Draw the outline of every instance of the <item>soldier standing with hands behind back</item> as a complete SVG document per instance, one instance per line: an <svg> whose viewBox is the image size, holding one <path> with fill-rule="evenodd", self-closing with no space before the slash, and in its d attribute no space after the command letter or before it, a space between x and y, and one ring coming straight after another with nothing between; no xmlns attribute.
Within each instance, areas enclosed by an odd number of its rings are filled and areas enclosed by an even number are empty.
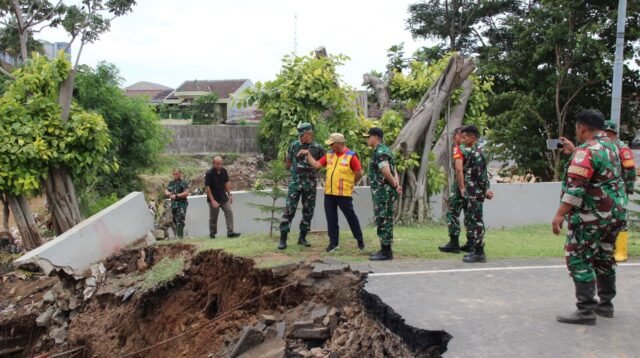
<svg viewBox="0 0 640 358"><path fill-rule="evenodd" d="M366 135L368 145L373 148L372 157L368 169L368 178L371 190L378 236L381 244L381 250L371 255L368 260L375 261L389 260L393 259L393 255L391 247L393 240L393 210L394 204L400 194L402 196L402 188L399 183L396 167L395 159L391 151L387 146L383 144L383 132L382 128L372 127Z"/></svg>
<svg viewBox="0 0 640 358"><path fill-rule="evenodd" d="M164 193L166 198L170 198L174 226L176 230L176 234L178 238L182 239L184 235L185 218L188 205L189 185L181 176L182 174L180 169L174 168L172 172L174 180L170 181Z"/></svg>
<svg viewBox="0 0 640 358"><path fill-rule="evenodd" d="M298 240L298 244L305 247L311 246L306 240L306 236L310 228L316 201L316 191L318 176L316 169L306 160L306 155L298 153L302 150L308 150L316 161L325 155L324 148L313 140L313 126L309 123L302 123L297 126L299 140L293 141L288 148L285 160L286 162L286 168L290 170L290 178L288 186L288 195L286 199L286 206L282 218L280 229L281 234L278 249L283 251L287 246L287 237L290 230L291 223L296 213L298 202L302 199L302 219L300 223L300 232Z"/></svg>

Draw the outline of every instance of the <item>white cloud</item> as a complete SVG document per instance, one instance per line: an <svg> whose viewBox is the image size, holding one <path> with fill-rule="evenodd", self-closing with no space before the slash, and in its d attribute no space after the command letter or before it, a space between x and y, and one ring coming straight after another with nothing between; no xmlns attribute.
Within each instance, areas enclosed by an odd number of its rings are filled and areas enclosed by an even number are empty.
<svg viewBox="0 0 640 358"><path fill-rule="evenodd" d="M414 41L406 29L407 6L417 0L384 1L344 0L309 1L279 0L270 1L238 0L228 2L199 0L140 0L132 13L113 22L111 31L103 35L98 42L85 46L80 62L93 65L102 60L115 63L128 84L143 80L155 82L175 87L185 80L201 79L248 78L254 81L272 80L280 68L282 56L294 50L294 17L297 13L297 54L307 53L324 44L330 53L342 53L352 58L340 71L347 83L355 87L360 87L362 74L374 69L383 70L386 63L386 48L404 41L407 54L426 44L424 40ZM43 32L42 37L50 41L64 41L64 34L55 30ZM76 44L73 48L74 56L78 49Z"/></svg>

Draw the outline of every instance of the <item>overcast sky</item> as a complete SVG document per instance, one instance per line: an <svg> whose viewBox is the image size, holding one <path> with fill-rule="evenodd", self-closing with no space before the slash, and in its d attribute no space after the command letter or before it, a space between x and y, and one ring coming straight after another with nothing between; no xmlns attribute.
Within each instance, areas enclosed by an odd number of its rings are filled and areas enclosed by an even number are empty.
<svg viewBox="0 0 640 358"><path fill-rule="evenodd" d="M339 70L345 82L357 88L361 87L362 75L371 70L383 70L387 61L386 48L404 41L406 53L410 54L419 47L428 44L423 40L414 41L406 28L407 6L420 0L314 0L240 0L222 1L200 0L139 0L132 13L114 21L110 32L103 35L98 42L85 46L80 62L94 66L102 60L116 64L127 85L140 81L151 81L175 88L186 80L199 79L203 80L248 78L255 82L271 80L280 69L282 56L294 51L295 17L297 13L297 54L306 54L322 44L331 53L343 53L352 59ZM67 40L63 32L52 30L37 36L51 42ZM75 44L72 49L75 56L79 46Z"/></svg>

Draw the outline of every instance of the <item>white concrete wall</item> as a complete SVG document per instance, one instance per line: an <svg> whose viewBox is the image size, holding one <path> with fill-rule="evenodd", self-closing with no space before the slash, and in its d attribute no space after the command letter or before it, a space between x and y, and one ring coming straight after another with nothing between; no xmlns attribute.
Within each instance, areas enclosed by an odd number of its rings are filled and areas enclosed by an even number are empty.
<svg viewBox="0 0 640 358"><path fill-rule="evenodd" d="M508 228L536 224L550 224L559 205L561 186L560 182L550 182L546 183L500 184L491 183L491 189L494 193L494 199L486 200L484 206L484 216L486 228ZM442 195L437 195L432 201L433 218L442 218Z"/></svg>
<svg viewBox="0 0 640 358"><path fill-rule="evenodd" d="M271 199L257 196L250 192L240 191L233 193L233 207L235 225L234 230L241 233L269 233L269 222L253 220L255 218L266 217L270 214L262 213L249 203L270 204ZM193 237L204 237L209 235L209 210L205 195L189 197L189 204L186 219L185 235ZM362 226L366 226L373 220L373 209L370 191L369 187L357 187L353 195L354 208ZM326 219L324 211L324 198L323 189L317 189L316 206L312 222L312 230L326 230ZM226 236L226 225L224 219L224 213L220 211L218 219L218 236ZM291 232L298 232L302 207L300 203L291 228ZM339 220L340 229L348 231L349 227L343 215L339 213ZM277 205L284 206L284 200L280 200Z"/></svg>
<svg viewBox="0 0 640 358"><path fill-rule="evenodd" d="M37 263L47 275L55 268L63 268L68 273L81 276L93 264L103 260L112 254L140 239L145 238L148 232L154 228L153 219L142 192L133 192L112 205L87 219L61 235L24 255L14 262L17 266L27 263Z"/></svg>

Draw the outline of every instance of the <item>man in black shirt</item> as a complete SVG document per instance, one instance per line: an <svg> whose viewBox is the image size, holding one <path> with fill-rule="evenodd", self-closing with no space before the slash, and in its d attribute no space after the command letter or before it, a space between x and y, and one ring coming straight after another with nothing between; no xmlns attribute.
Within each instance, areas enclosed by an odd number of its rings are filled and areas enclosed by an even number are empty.
<svg viewBox="0 0 640 358"><path fill-rule="evenodd" d="M223 161L221 157L217 156L213 158L213 168L206 173L205 178L205 186L208 199L210 216L209 221L210 237L214 239L217 232L217 221L220 208L224 211L225 219L227 227L227 237L234 238L241 235L233 231L233 213L231 207L233 200L230 190L230 184L227 172L223 167Z"/></svg>

